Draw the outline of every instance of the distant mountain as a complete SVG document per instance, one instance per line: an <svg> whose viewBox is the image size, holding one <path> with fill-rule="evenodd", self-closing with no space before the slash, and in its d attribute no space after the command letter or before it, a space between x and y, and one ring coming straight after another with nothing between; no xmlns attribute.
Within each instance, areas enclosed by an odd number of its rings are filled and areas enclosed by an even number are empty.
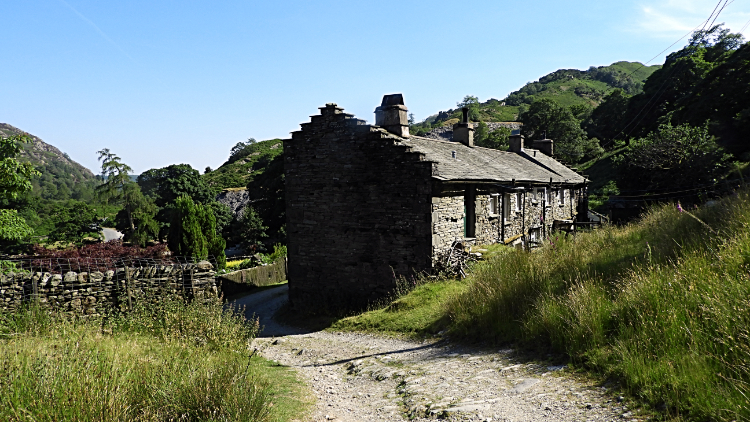
<svg viewBox="0 0 750 422"><path fill-rule="evenodd" d="M561 69L544 76L537 81L528 83L502 100L492 98L485 102L478 104L475 120L487 122L506 122L517 121L521 110L540 98L550 98L560 105L568 107L578 105L597 107L607 94L618 88L623 90L628 96L642 93L644 81L662 65L645 66L637 62L620 61L608 66L591 67L587 70ZM438 113L429 117L423 122L416 125L412 131L417 134L428 131L432 128L455 123L460 117L460 110L456 108Z"/></svg>
<svg viewBox="0 0 750 422"><path fill-rule="evenodd" d="M57 148L45 142L41 139L7 123L0 123L0 136L5 137L20 134L25 134L31 139L32 143L24 145L24 149L21 155L21 160L31 162L41 174L38 178L34 178L32 194L47 199L86 199L90 198L93 186L97 183L96 178L92 171L71 159L68 155Z"/></svg>

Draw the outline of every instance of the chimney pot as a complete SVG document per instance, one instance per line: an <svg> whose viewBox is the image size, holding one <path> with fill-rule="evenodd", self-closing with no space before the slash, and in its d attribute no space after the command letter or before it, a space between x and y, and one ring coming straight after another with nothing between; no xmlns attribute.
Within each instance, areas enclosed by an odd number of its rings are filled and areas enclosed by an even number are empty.
<svg viewBox="0 0 750 422"><path fill-rule="evenodd" d="M523 152L524 136L519 133L517 134L511 134L509 138L509 151L512 152L519 153Z"/></svg>
<svg viewBox="0 0 750 422"><path fill-rule="evenodd" d="M553 156L553 146L554 142L550 139L544 139L538 140L533 141L533 146L541 152L549 156Z"/></svg>
<svg viewBox="0 0 750 422"><path fill-rule="evenodd" d="M409 137L408 110L404 104L403 94L391 94L384 96L380 107L375 109L376 125L381 127L393 134L402 137Z"/></svg>

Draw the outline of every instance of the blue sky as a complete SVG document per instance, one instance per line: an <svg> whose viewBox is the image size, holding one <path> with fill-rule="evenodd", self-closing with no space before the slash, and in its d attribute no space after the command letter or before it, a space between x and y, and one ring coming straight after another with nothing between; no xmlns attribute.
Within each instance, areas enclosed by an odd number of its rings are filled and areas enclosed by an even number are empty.
<svg viewBox="0 0 750 422"><path fill-rule="evenodd" d="M96 150L109 147L137 172L183 162L201 170L223 164L233 144L248 139L286 138L328 101L370 122L383 94L403 92L408 109L420 120L440 110L451 108L466 95L498 99L556 69L607 65L622 60L646 62L705 20L717 4L714 0L524 1L476 0L472 2L403 0L353 1L191 1L159 0L110 2L87 0L1 0L0 13L5 23L0 43L5 58L0 69L0 120L39 136L69 154L73 159L97 172ZM730 0L718 20L737 33L750 19L750 0ZM686 44L684 39L650 64L663 64L664 56Z"/></svg>

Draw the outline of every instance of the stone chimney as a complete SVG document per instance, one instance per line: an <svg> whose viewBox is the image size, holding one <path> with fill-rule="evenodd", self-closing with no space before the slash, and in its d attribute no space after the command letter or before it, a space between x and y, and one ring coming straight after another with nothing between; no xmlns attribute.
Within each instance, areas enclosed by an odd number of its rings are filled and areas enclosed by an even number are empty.
<svg viewBox="0 0 750 422"><path fill-rule="evenodd" d="M453 129L453 140L461 143L467 146L472 147L474 146L474 141L473 137L474 133L474 129L472 125L468 120L468 114L469 110L466 106L462 108L463 117L461 122L454 124Z"/></svg>
<svg viewBox="0 0 750 422"><path fill-rule="evenodd" d="M519 133L509 135L509 151L512 152L519 153L523 152L524 136Z"/></svg>
<svg viewBox="0 0 750 422"><path fill-rule="evenodd" d="M409 137L408 110L405 106L402 94L391 94L384 96L380 107L377 107L375 111L375 124L383 128L389 132L398 136L405 137Z"/></svg>
<svg viewBox="0 0 750 422"><path fill-rule="evenodd" d="M553 156L553 140L549 139L543 139L541 140L537 140L533 141L533 145L535 149L537 149L541 152L551 157Z"/></svg>

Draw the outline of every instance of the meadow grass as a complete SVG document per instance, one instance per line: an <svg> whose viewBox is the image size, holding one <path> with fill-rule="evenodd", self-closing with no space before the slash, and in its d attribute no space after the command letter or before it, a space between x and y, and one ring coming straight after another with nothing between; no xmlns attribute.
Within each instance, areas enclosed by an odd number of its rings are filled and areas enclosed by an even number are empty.
<svg viewBox="0 0 750 422"><path fill-rule="evenodd" d="M412 291L366 313L338 321L332 328L426 335L446 326L450 337L463 341L513 345L542 353L565 353L574 365L594 375L618 382L624 391L670 420L750 420L750 343L750 194L744 191L710 206L685 211L674 204L653 208L639 221L619 228L612 226L574 236L552 235L541 248L530 252L506 248L504 253L494 253L476 266L465 281L450 280L421 284Z"/></svg>
<svg viewBox="0 0 750 422"><path fill-rule="evenodd" d="M300 417L308 405L303 387L289 370L254 355L247 347L258 330L257 322L250 324L239 315L223 310L220 301L216 300L186 304L178 299L168 299L157 305L137 305L133 312L101 318L77 318L49 313L33 307L0 316L0 420L7 421L170 421L282 421Z"/></svg>
<svg viewBox="0 0 750 422"><path fill-rule="evenodd" d="M447 304L446 311L451 319L451 333L464 339L519 343L533 348L563 352L583 366L618 380L630 394L673 417L704 420L733 420L750 418L748 401L750 366L750 196L743 192L716 205L688 212L673 205L652 209L640 222L623 227L609 227L573 238L552 237L543 248L531 253L513 252L478 267L472 284L466 292Z"/></svg>
<svg viewBox="0 0 750 422"><path fill-rule="evenodd" d="M469 287L466 280L443 280L418 284L415 288L407 293L400 294L393 300L383 304L372 306L370 311L337 320L332 323L329 329L335 331L351 331L376 332L394 335L404 335L417 338L433 335L447 328L449 321L444 311L445 303L451 298L465 291Z"/></svg>

